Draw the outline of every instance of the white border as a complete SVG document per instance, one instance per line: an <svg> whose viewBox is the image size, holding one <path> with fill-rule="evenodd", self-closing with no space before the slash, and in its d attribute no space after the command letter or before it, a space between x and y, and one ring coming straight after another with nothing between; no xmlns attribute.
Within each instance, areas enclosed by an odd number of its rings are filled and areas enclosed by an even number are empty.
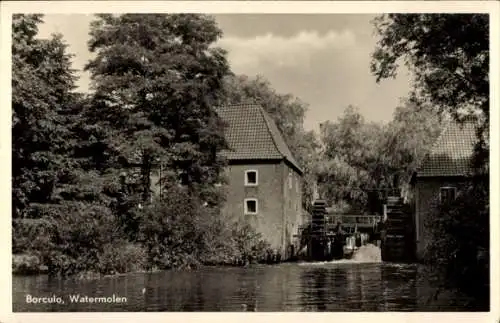
<svg viewBox="0 0 500 323"><path fill-rule="evenodd" d="M462 13L486 13L498 10L498 5L493 1L462 1L361 1L361 6L359 1L288 1L104 1L36 1L36 7L32 1L7 1L2 3L2 8L7 8L7 12L38 13L42 12L47 14L66 13L92 14L97 12L102 13L124 13L128 12L141 13L150 13L154 12L175 13L185 12L196 13L312 13L322 14L327 13L358 13L407 12L430 13L439 12Z"/></svg>
<svg viewBox="0 0 500 323"><path fill-rule="evenodd" d="M323 1L220 1L216 2L200 1L185 2L181 1L62 1L26 2L2 1L1 6L1 14L0 99L0 123L0 157L1 165L0 180L1 194L6 199L2 205L1 241L0 282L0 322L38 322L44 320L67 322L72 321L102 321L103 315L109 321L136 321L141 320L170 322L202 320L208 322L215 322L241 320L268 322L276 323L277 319L289 322L313 319L317 322L372 322L380 320L385 323L394 322L427 322L439 320L454 322L499 322L500 316L498 309L500 303L499 276L500 272L499 263L499 231L500 227L498 194L499 188L498 154L500 145L498 128L499 114L499 56L500 27L498 22L500 3L496 1L406 1ZM230 13L374 13L393 12L432 13L436 12L463 13L490 13L490 54L491 132L491 184L491 258L491 311L487 313L363 313L356 314L346 313L257 313L253 314L239 313L216 314L211 313L56 313L12 314L11 275L11 247L10 198L11 194L10 179L11 159L10 142L10 126L11 114L9 110L11 93L10 85L11 71L10 48L11 35L10 16L14 12L59 13L76 13L87 14L99 12L121 13L130 12L144 13L159 12Z"/></svg>

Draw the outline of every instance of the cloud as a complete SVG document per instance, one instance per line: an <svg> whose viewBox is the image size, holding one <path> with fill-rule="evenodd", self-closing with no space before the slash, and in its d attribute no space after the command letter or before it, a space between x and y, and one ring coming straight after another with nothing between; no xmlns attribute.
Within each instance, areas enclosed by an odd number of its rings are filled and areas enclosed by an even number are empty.
<svg viewBox="0 0 500 323"><path fill-rule="evenodd" d="M52 33L62 33L64 41L68 44L68 53L75 55L72 59L72 67L77 70L77 74L80 78L76 83L81 91L88 91L90 80L90 76L88 72L83 71L85 64L90 60L93 55L88 51L87 44L90 22L94 19L93 15L85 14L49 14L44 17L45 23L39 26L39 32L38 36L41 38L49 38Z"/></svg>
<svg viewBox="0 0 500 323"><path fill-rule="evenodd" d="M355 38L354 34L348 31L339 32L330 31L322 35L315 31L302 31L291 37L287 37L277 36L271 33L250 38L227 37L220 40L217 45L229 51L228 57L234 70L251 70L263 65L266 66L273 65L280 68L290 68L295 67L299 64L303 64L309 65L315 53L327 50L348 48L355 45Z"/></svg>
<svg viewBox="0 0 500 323"><path fill-rule="evenodd" d="M309 129L317 129L318 123L327 120L335 120L349 104L358 106L367 120L386 121L392 118L392 113L399 102L400 97L406 95L409 87L407 78L403 77L377 84L370 70L371 54L378 39L364 36L352 29L342 29L340 30L330 30L320 34L316 31L301 30L288 37L268 33L252 37L227 37L220 40L218 45L228 51L228 57L232 70L238 74L245 74L251 77L262 75L267 78L279 93L291 93L310 105L305 122L305 127Z"/></svg>
<svg viewBox="0 0 500 323"><path fill-rule="evenodd" d="M306 116L305 125L307 129L317 129L318 123L327 120L335 120L349 103L358 106L367 120L379 121L390 119L400 97L405 96L409 88L408 77L400 74L396 80L387 80L379 84L375 84L375 79L370 72L370 55L378 39L372 37L369 17L342 15L335 16L327 15L306 16L302 15L281 15L277 16L261 15L232 15L220 18L225 36L216 44L228 51L228 58L233 72L250 76L262 75L267 78L279 93L291 93L309 104L309 110ZM61 32L69 45L68 51L76 55L73 60L73 67L79 70L80 79L77 84L83 92L89 87L89 73L80 71L92 56L87 50L89 23L94 18L90 15L45 15L46 23L40 26L40 37L47 37L54 32Z"/></svg>

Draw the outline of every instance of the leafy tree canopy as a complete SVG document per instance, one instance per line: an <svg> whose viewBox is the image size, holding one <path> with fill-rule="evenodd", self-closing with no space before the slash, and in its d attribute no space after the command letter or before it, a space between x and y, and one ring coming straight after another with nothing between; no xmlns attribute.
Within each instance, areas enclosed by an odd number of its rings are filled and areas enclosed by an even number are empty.
<svg viewBox="0 0 500 323"><path fill-rule="evenodd" d="M38 26L42 21L42 15L25 15L17 14L13 16L12 51L12 110L12 123L13 207L13 217L21 217L25 208L31 203L44 203L53 202L56 186L62 175L70 167L68 160L64 158L64 154L71 148L69 140L68 123L68 116L75 94L73 94L75 77L71 68L71 55L65 52L67 46L60 35L54 35L49 39L37 39Z"/></svg>
<svg viewBox="0 0 500 323"><path fill-rule="evenodd" d="M90 71L95 92L90 117L96 124L109 129L106 144L117 151L125 165L131 162L141 165L144 199L148 199L149 194L151 167L161 155L163 165L177 171L177 176L184 184L205 183L209 184L218 181L219 171L224 164L217 152L226 146L223 134L223 126L212 107L220 95L223 84L223 77L230 74L225 52L212 44L222 35L213 18L204 15L186 14L165 15L161 14L127 14L116 16L99 14L91 26L89 49L97 55L85 68Z"/></svg>
<svg viewBox="0 0 500 323"><path fill-rule="evenodd" d="M413 96L420 100L428 101L443 111L448 112L458 120L463 113L480 112L480 126L478 130L479 141L476 156L476 163L483 166L488 164L489 137L489 16L485 14L390 14L379 16L374 22L375 28L381 38L373 54L371 68L378 81L387 78L396 76L399 64L403 61L415 76Z"/></svg>
<svg viewBox="0 0 500 323"><path fill-rule="evenodd" d="M409 178L432 145L441 131L440 120L435 110L428 106L420 105L409 100L396 109L393 120L386 124L366 122L356 107L350 106L345 109L344 114L335 121L329 121L322 124L321 129L321 140L323 147L320 158L315 165L315 169L323 196L333 203L346 203L357 210L366 208L370 193L380 189L408 189Z"/></svg>
<svg viewBox="0 0 500 323"><path fill-rule="evenodd" d="M461 109L468 108L480 108L487 117L489 110L489 16L484 14L391 14L380 16L375 22L375 27L381 38L373 54L372 71L379 81L385 78L396 76L399 61L403 60L408 67L414 72L416 78L415 89L418 95L428 97L434 104L455 114Z"/></svg>

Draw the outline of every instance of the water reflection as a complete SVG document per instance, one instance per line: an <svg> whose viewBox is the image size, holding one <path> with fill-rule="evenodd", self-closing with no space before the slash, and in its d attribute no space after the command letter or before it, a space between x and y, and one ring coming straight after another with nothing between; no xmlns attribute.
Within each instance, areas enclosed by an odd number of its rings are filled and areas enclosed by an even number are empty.
<svg viewBox="0 0 500 323"><path fill-rule="evenodd" d="M419 277L416 265L389 265L378 263L338 263L318 264L285 264L277 266L258 266L246 268L207 268L194 271L172 271L144 274L133 274L87 282L51 279L44 277L13 277L14 311L408 311L425 310L427 305L420 300L427 290ZM108 297L114 295L127 297L127 303L70 303L68 299L69 294ZM66 299L66 304L27 304L25 300L27 294L38 296L60 295Z"/></svg>
<svg viewBox="0 0 500 323"><path fill-rule="evenodd" d="M319 311L373 311L378 310L381 280L379 264L344 264L329 268L312 268L302 273L301 277L303 289L303 297L302 302L308 305L309 309Z"/></svg>
<svg viewBox="0 0 500 323"><path fill-rule="evenodd" d="M417 267L409 265L399 265L388 265L382 266L380 270L382 286L381 294L383 302L383 306L381 310L386 311L413 311L417 310L417 288L416 284L417 276Z"/></svg>
<svg viewBox="0 0 500 323"><path fill-rule="evenodd" d="M325 290L330 288L328 280L328 273L327 269L323 268L311 268L301 273L300 278L300 284L302 288L301 298L301 302L305 309L309 311L325 311L327 308L328 298L327 294Z"/></svg>

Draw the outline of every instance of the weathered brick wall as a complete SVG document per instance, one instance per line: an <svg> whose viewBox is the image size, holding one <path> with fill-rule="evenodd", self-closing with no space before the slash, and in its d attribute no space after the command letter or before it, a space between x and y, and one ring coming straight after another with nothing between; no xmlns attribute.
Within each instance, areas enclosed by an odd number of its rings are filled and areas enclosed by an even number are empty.
<svg viewBox="0 0 500 323"><path fill-rule="evenodd" d="M283 213L283 164L278 163L274 164L261 164L231 165L227 167L226 174L229 183L227 189L226 202L223 208L223 215L233 219L233 220L242 219L254 226L273 247L282 251ZM244 215L244 202L245 198L254 198L258 199L258 214L254 215ZM245 186L245 170L258 170L258 186Z"/></svg>
<svg viewBox="0 0 500 323"><path fill-rule="evenodd" d="M461 187L465 184L464 179L430 178L419 178L415 185L415 200L416 204L415 213L416 237L416 242L417 246L416 250L418 259L422 259L427 245L430 239L429 230L425 228L425 223L435 207L439 204L440 188L447 186L457 187L457 195Z"/></svg>
<svg viewBox="0 0 500 323"><path fill-rule="evenodd" d="M271 245L275 249L279 250L283 256L287 257L290 246L296 239L292 236L297 234L298 227L303 223L302 210L302 177L291 168L283 162L279 163L232 165L226 167L225 174L228 180L228 184L226 188L226 202L222 210L223 216L231 220L243 220L255 227ZM244 214L244 202L246 198L256 198L258 202L258 215ZM245 170L258 170L258 186L245 186ZM152 177L152 183L155 194L159 194L159 187L154 187L159 178L159 172L153 172ZM289 174L291 174L291 187L289 181Z"/></svg>

